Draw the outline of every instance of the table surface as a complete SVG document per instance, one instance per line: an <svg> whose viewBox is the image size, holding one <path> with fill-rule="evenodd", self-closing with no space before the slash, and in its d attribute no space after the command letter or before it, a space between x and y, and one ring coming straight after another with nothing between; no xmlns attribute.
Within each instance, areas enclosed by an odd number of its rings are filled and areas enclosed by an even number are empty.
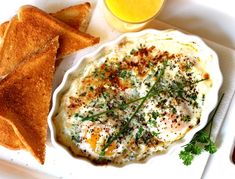
<svg viewBox="0 0 235 179"><path fill-rule="evenodd" d="M235 50L235 15L232 2L233 1L225 0L167 0L165 5L161 12L157 18L162 21L194 34L198 35L202 37L223 45L224 47L221 46L221 50L228 47ZM235 121L232 116L235 116L235 99L233 99L229 110L226 115L225 119L216 141L219 146L218 152L214 155L210 156L209 160L203 174L202 178L218 178L222 177L226 174L230 178L235 178L235 165L231 161L231 155L234 145L235 133L232 126L235 126ZM0 22L6 20L10 17L1 12L5 12L2 5L0 8ZM13 9L18 5L14 5L12 9L8 11L13 15L17 9ZM11 1L17 4L20 1ZM47 5L45 0L45 6Z"/></svg>
<svg viewBox="0 0 235 179"><path fill-rule="evenodd" d="M235 15L233 1L229 0L177 0L171 1L173 0L167 0L164 7L161 12L157 18L160 20L170 24L174 26L179 27L193 34L196 34L202 37L231 48L235 49L235 37L234 33L235 29Z"/></svg>

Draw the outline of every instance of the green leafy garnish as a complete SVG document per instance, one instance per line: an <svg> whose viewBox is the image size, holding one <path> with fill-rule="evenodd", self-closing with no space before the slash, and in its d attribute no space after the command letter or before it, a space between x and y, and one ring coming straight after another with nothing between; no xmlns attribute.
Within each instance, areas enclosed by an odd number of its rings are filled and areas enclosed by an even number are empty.
<svg viewBox="0 0 235 179"><path fill-rule="evenodd" d="M127 74L127 72L128 71L124 70L120 72L119 76L122 78L126 78Z"/></svg>
<svg viewBox="0 0 235 179"><path fill-rule="evenodd" d="M214 142L210 141L209 142L208 144L204 146L204 149L210 153L211 154L215 153L217 150L217 148Z"/></svg>
<svg viewBox="0 0 235 179"><path fill-rule="evenodd" d="M183 95L185 92L183 88L188 86L191 84L188 82L183 82L185 83L174 81L172 85L166 87L162 87L162 85L161 84L154 86L150 94L149 92L148 99L154 97L158 95L162 92L168 92L172 94L174 94L178 97L182 98L182 99L186 100L183 96ZM129 105L135 103L135 102L143 100L145 97L141 97L130 101L126 103L124 102L116 106L115 106L108 110L92 115L91 115L84 117L81 116L82 120L80 121L95 121L97 120L99 116L106 114L118 109L122 110L126 109ZM109 94L105 92L101 92L102 95L105 100L109 97ZM153 112L152 115L153 119L156 119L159 115L159 113L157 112ZM185 122L190 121L190 120L189 116L186 116L181 119L185 121ZM155 73L157 74L153 75L157 77L161 76L161 70ZM193 82L193 84L201 82L206 80L207 79L203 79ZM175 114L177 112L175 108L173 106L172 111Z"/></svg>
<svg viewBox="0 0 235 179"><path fill-rule="evenodd" d="M206 126L201 130L194 135L193 139L189 143L185 145L183 150L181 150L179 154L179 158L183 161L183 164L187 166L192 164L192 162L196 155L200 155L203 150L204 150L210 153L211 154L215 153L217 150L217 148L215 142L212 141L210 137L212 128L213 120L215 115L224 96L224 94L223 93L219 101L211 118L208 122ZM209 132L207 132L207 129L210 124Z"/></svg>
<svg viewBox="0 0 235 179"><path fill-rule="evenodd" d="M182 116L182 120L185 122L189 122L191 119L189 115L184 115L186 116Z"/></svg>
<svg viewBox="0 0 235 179"><path fill-rule="evenodd" d="M130 55L132 55L136 53L138 51L134 49L133 48L130 52Z"/></svg>
<svg viewBox="0 0 235 179"><path fill-rule="evenodd" d="M136 132L136 140L138 140L142 135L144 130L143 127L140 127L138 130L137 134Z"/></svg>
<svg viewBox="0 0 235 179"><path fill-rule="evenodd" d="M155 136L157 136L161 133L153 131L152 131L152 135Z"/></svg>
<svg viewBox="0 0 235 179"><path fill-rule="evenodd" d="M181 160L182 158L184 165L188 165L186 166L191 165L193 158L194 160L194 155L190 152L183 150L182 150L179 155L179 156Z"/></svg>
<svg viewBox="0 0 235 179"><path fill-rule="evenodd" d="M152 115L153 119L158 119L156 118L160 115L159 114L158 112L152 112Z"/></svg>
<svg viewBox="0 0 235 179"><path fill-rule="evenodd" d="M77 141L75 142L80 143L80 136L78 135L72 135L72 140Z"/></svg>

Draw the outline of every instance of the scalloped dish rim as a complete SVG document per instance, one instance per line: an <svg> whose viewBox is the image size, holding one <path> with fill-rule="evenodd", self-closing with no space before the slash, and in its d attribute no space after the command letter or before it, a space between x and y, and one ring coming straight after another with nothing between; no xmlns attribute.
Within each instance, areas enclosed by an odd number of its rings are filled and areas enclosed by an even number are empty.
<svg viewBox="0 0 235 179"><path fill-rule="evenodd" d="M209 98L205 102L205 108L202 109L202 116L199 124L188 132L186 134L183 138L179 140L172 143L168 148L164 154L165 155L171 154L175 149L183 146L191 141L196 132L202 129L207 123L210 114L216 106L218 99L218 94L223 82L223 77L219 65L219 61L218 56L215 51L210 48L200 37L193 35L186 34L177 30L168 29L168 30L145 29L141 31L137 32L124 33L115 39L100 45L97 49L81 57L72 67L68 69L64 75L61 83L55 90L52 97L52 106L48 116L48 126L49 124L51 142L54 147L66 153L70 156L75 159L80 160L81 158L74 156L67 147L63 145L56 141L56 131L55 127L53 123L53 118L58 111L61 94L70 86L71 82L70 78L80 66L81 62L88 58L94 57L98 55L105 48L117 44L121 41L126 38L133 37L139 37L148 34L171 33L175 33L178 37L197 42L205 51L213 57L213 64L216 69L213 69L213 73L217 76L215 81L212 77L213 84L213 88L212 86L210 93L208 94ZM158 157L148 157L152 160L156 159Z"/></svg>

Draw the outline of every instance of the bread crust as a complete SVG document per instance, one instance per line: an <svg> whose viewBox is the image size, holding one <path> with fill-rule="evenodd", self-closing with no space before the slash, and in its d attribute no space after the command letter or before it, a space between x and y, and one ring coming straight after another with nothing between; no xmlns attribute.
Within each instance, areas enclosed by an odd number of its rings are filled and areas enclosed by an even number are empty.
<svg viewBox="0 0 235 179"><path fill-rule="evenodd" d="M26 149L32 153L37 158L42 165L45 160L45 156L47 132L47 118L50 104L52 88L52 81L54 73L56 55L59 44L57 36L35 54L29 57L17 66L13 72L0 81L0 120L7 122L12 128ZM5 133L6 131L0 131Z"/></svg>
<svg viewBox="0 0 235 179"><path fill-rule="evenodd" d="M89 2L85 2L85 3L67 7L58 11L54 13L50 13L50 15L58 19L77 30L82 31L80 32L85 32L88 26L90 18L91 9L91 5ZM1 24L0 25L0 44L3 37L7 27L9 23L9 21L7 21Z"/></svg>
<svg viewBox="0 0 235 179"><path fill-rule="evenodd" d="M86 3L70 6L54 13L49 14L74 28L81 31L81 32L85 32L86 28L87 28L90 16L91 7L90 3L86 2ZM21 141L20 141L11 125L8 122L1 118L0 123L0 145L2 145L10 149L14 150L23 149L25 148ZM9 20L0 25L0 44L1 44L5 32L9 24Z"/></svg>
<svg viewBox="0 0 235 179"><path fill-rule="evenodd" d="M17 16L13 17L8 26L5 33L3 38L2 47L0 51L0 77L9 74L21 61L37 51L49 41L55 37L59 36L60 47L58 51L57 58L61 58L66 56L76 51L81 49L95 44L99 42L99 38L94 37L88 34L80 32L66 24L60 21L41 10L35 7L28 5L21 7L18 12Z"/></svg>

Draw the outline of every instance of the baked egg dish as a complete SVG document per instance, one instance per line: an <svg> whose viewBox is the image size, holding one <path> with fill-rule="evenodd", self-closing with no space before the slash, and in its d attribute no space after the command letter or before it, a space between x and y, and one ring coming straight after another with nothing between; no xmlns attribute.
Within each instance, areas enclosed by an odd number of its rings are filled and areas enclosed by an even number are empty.
<svg viewBox="0 0 235 179"><path fill-rule="evenodd" d="M155 154L166 150L173 143L183 138L186 134L200 123L202 111L206 97L213 86L213 82L205 66L207 59L202 59L198 44L193 41L188 43L182 42L171 37L154 34L149 33L138 37L132 37L124 38L115 45L107 46L100 51L98 55L86 59L89 63L86 64L78 75L72 77L70 86L61 96L57 113L53 116L53 121L56 131L56 137L58 142L69 149L75 155L84 157L98 164L110 163L116 165L122 165L131 162L142 161Z"/></svg>

